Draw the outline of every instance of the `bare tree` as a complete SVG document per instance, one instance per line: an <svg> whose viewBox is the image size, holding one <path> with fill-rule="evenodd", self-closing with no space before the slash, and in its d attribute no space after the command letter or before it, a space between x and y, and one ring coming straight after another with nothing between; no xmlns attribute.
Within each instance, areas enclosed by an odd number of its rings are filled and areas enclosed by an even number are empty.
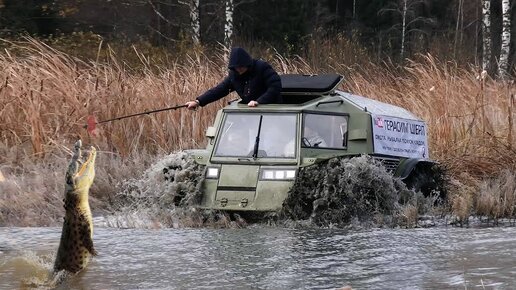
<svg viewBox="0 0 516 290"><path fill-rule="evenodd" d="M200 0L189 0L187 1L179 1L179 4L180 3L187 6L189 11L191 27L191 34L192 40L194 44L199 44L200 42Z"/></svg>
<svg viewBox="0 0 516 290"><path fill-rule="evenodd" d="M407 17L407 12L408 6L407 4L408 0L403 0L402 20L402 33L401 50L400 55L401 59L403 59L405 46L404 47L405 44L406 28L407 21L406 23Z"/></svg>
<svg viewBox="0 0 516 290"><path fill-rule="evenodd" d="M405 54L406 48L407 39L409 35L414 32L419 32L423 34L427 34L427 32L417 28L416 27L417 24L432 24L434 23L433 19L420 16L417 16L417 9L419 5L423 5L427 2L424 0L400 0L396 2L391 2L384 8L379 11L378 14L379 15L390 12L401 17L401 23L398 23L392 26L389 30L395 30L400 32L400 38L401 43L400 54L400 58L403 59Z"/></svg>
<svg viewBox="0 0 516 290"><path fill-rule="evenodd" d="M171 41L171 42L176 41L170 33L171 28L178 28L182 25L181 21L174 18L168 15L172 8L177 8L179 5L174 1L148 0L127 0L126 5L141 6L148 5L156 16L155 28L152 24L148 25L149 30L155 33L158 37L158 43L160 43L164 40Z"/></svg>
<svg viewBox="0 0 516 290"><path fill-rule="evenodd" d="M456 56L457 48L460 42L461 45L462 43L462 38L464 18L464 0L458 0L457 15L454 44L454 59Z"/></svg>
<svg viewBox="0 0 516 290"><path fill-rule="evenodd" d="M482 28L483 46L483 55L482 68L484 71L488 71L490 66L491 50L491 33L490 8L491 0L482 0L482 6L483 24Z"/></svg>
<svg viewBox="0 0 516 290"><path fill-rule="evenodd" d="M224 35L224 45L229 48L232 44L233 26L233 19L234 5L233 0L225 0L225 14Z"/></svg>
<svg viewBox="0 0 516 290"><path fill-rule="evenodd" d="M508 60L510 48L510 43L511 33L510 29L511 25L510 0L502 0L502 15L503 19L502 28L501 44L501 48L498 66L498 73L499 77L503 79L507 76L508 72Z"/></svg>
<svg viewBox="0 0 516 290"><path fill-rule="evenodd" d="M356 19L356 0L353 0L353 13L352 15L353 19Z"/></svg>

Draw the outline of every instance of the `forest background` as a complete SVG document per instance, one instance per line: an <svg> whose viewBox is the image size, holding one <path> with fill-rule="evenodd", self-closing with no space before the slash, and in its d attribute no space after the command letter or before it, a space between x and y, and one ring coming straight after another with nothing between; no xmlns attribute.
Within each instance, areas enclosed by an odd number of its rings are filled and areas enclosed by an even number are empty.
<svg viewBox="0 0 516 290"><path fill-rule="evenodd" d="M253 56L270 61L279 73L313 73L336 72L346 76L342 89L407 108L426 121L428 125L431 157L446 167L454 187L449 204L459 218L465 220L472 214L499 217L514 217L516 213L516 160L514 123L515 91L513 78L516 59L513 36L516 32L513 4L508 0L284 0L161 0L58 0L0 0L0 133L0 195L0 223L32 224L36 217L48 216L48 204L58 208L62 184L62 176L71 144L79 137L101 149L99 173L92 191L95 199L107 201L117 192L116 181L138 175L159 155L186 148L199 148L205 145L204 131L212 122L216 111L227 103L221 101L196 112L181 110L111 123L101 127L98 137L89 136L83 128L88 115L95 114L99 120L181 104L196 97L225 77L227 50L233 46L244 46ZM41 171L51 169L52 177L41 178ZM41 208L41 213L23 211L26 207ZM39 221L53 221L59 212L55 210L50 218Z"/></svg>
<svg viewBox="0 0 516 290"><path fill-rule="evenodd" d="M58 38L68 36L72 33L92 33L106 40L130 43L145 42L155 47L166 47L171 52L185 52L192 43L213 46L221 43L228 47L235 44L259 48L273 48L284 56L313 54L310 42L329 42L338 47L337 39L343 38L366 50L369 56L367 60L377 62L392 59L398 62L422 53L428 53L441 60L450 60L465 64L482 65L482 56L489 58L493 71L497 66L501 54L508 56L510 66L513 67L514 51L502 51L507 44L504 32L515 33L514 10L509 0L376 0L372 1L358 0L180 0L87 0L1 0L0 5L0 27L2 37L14 36L24 33L34 36ZM88 56L88 51L78 50L77 54ZM75 47L83 45L75 38ZM483 54L487 42L489 51Z"/></svg>

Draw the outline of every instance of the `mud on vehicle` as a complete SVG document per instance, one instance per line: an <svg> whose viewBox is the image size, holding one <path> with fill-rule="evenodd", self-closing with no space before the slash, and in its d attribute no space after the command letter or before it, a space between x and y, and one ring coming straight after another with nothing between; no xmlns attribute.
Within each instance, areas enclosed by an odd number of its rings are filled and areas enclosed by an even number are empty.
<svg viewBox="0 0 516 290"><path fill-rule="evenodd" d="M273 104L250 108L246 105L233 102L218 112L213 126L207 129L208 144L205 150L188 150L197 163L206 166L200 208L234 211L279 211L301 169L336 158L350 158L366 154L379 161L395 176L404 180L408 187L427 195L438 189L444 194L434 162L429 159L427 128L425 122L403 108L345 92L336 89L344 78L336 74L314 75L290 75L281 75L284 104Z"/></svg>

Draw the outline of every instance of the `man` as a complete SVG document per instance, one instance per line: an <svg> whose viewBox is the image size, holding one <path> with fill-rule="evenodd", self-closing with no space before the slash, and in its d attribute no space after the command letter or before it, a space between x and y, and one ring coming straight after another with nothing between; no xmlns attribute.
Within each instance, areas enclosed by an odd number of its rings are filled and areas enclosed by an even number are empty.
<svg viewBox="0 0 516 290"><path fill-rule="evenodd" d="M229 74L223 81L194 100L186 103L188 109L194 110L199 106L203 106L227 96L231 91L236 91L242 100L240 103L246 104L250 107L255 107L261 104L282 103L281 94L281 79L274 69L265 61L253 59L243 48L236 47L231 50L228 68L230 69Z"/></svg>

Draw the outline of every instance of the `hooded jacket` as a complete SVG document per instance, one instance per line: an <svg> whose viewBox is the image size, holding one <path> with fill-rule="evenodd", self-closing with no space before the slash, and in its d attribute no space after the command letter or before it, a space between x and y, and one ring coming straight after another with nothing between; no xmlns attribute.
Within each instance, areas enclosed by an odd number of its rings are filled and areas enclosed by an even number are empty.
<svg viewBox="0 0 516 290"><path fill-rule="evenodd" d="M281 92L282 87L280 77L276 72L267 62L253 59L243 48L236 47L231 50L228 67L230 70L228 76L220 83L197 98L202 107L225 96L231 92L236 91L242 100L241 103L246 104L253 100L257 101L259 104L282 103ZM248 67L248 69L244 74L240 75L235 70L236 67Z"/></svg>

